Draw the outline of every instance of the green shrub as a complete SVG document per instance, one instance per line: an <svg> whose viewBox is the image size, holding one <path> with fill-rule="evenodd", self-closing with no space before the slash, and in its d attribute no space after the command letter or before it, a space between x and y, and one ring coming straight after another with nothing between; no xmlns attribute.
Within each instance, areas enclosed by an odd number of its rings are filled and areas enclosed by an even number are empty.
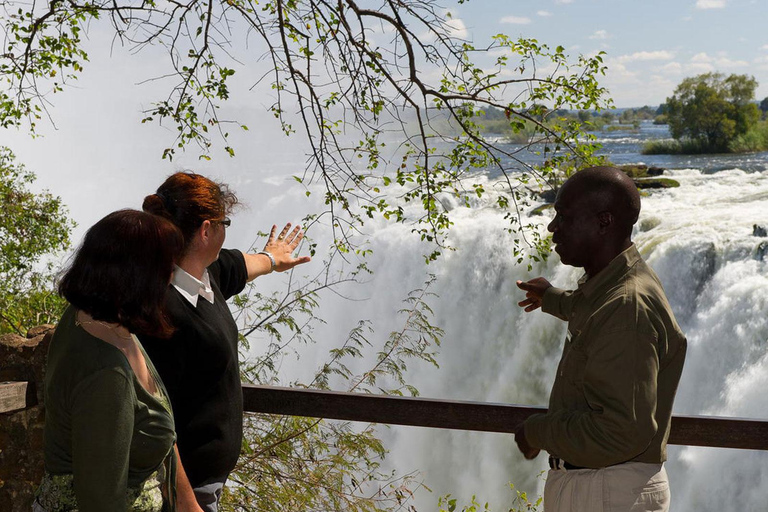
<svg viewBox="0 0 768 512"><path fill-rule="evenodd" d="M0 146L0 207L4 213L0 218L0 333L13 332L24 335L28 329L42 323L55 322L66 304L53 290L54 267L49 257L67 250L70 244L69 233L74 225L60 199L45 191L41 193L32 192L29 187L34 183L35 175L16 162L14 154L8 148Z"/></svg>
<svg viewBox="0 0 768 512"><path fill-rule="evenodd" d="M641 152L643 154L649 155L670 154L697 154L714 153L718 151L710 147L703 141L699 140L684 139L680 140L668 139L661 139L657 140L652 140L645 143Z"/></svg>
<svg viewBox="0 0 768 512"><path fill-rule="evenodd" d="M758 152L768 150L768 122L764 120L744 134L737 136L729 145L729 150L735 153Z"/></svg>
<svg viewBox="0 0 768 512"><path fill-rule="evenodd" d="M682 154L682 145L679 140L669 139L660 139L658 140L653 140L646 142L643 146L641 153L648 155L671 154Z"/></svg>

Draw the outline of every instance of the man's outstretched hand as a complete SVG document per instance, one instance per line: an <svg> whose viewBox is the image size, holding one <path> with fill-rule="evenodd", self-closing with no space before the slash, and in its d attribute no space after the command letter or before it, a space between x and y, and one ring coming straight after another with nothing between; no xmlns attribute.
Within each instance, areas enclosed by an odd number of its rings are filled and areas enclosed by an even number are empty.
<svg viewBox="0 0 768 512"><path fill-rule="evenodd" d="M516 281L517 286L526 292L526 299L518 303L519 306L525 308L524 312L531 312L541 307L543 297L546 290L552 286L547 280L541 277L539 277L526 282L520 281Z"/></svg>

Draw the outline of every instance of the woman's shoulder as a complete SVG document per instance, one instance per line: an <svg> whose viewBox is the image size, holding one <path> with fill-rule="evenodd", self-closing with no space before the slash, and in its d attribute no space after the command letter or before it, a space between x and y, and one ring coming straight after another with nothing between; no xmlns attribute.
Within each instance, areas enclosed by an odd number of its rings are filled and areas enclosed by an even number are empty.
<svg viewBox="0 0 768 512"><path fill-rule="evenodd" d="M90 334L75 322L76 309L70 306L64 314L54 333L49 350L48 361L48 370L52 375L62 379L67 379L72 384L105 370L112 371L130 377L130 365L118 348Z"/></svg>
<svg viewBox="0 0 768 512"><path fill-rule="evenodd" d="M245 268L245 259L243 254L240 250L234 249L226 249L222 248L216 261L209 266L209 271L214 273L217 279L221 273L228 273Z"/></svg>
<svg viewBox="0 0 768 512"><path fill-rule="evenodd" d="M247 269L244 256L242 252L238 250L228 249L221 249L219 257L208 269L213 281L218 285L225 299L227 299L243 290L247 281Z"/></svg>

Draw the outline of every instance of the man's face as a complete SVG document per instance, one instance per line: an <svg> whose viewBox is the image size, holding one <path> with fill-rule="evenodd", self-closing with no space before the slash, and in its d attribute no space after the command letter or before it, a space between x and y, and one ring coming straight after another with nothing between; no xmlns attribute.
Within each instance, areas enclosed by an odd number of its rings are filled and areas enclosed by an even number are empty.
<svg viewBox="0 0 768 512"><path fill-rule="evenodd" d="M579 267L588 267L594 256L595 249L601 241L601 230L597 212L597 206L590 198L590 194L586 193L577 185L566 182L560 191L554 205L556 216L548 226L548 230L553 233L553 241L555 245L555 250L559 255L563 264Z"/></svg>

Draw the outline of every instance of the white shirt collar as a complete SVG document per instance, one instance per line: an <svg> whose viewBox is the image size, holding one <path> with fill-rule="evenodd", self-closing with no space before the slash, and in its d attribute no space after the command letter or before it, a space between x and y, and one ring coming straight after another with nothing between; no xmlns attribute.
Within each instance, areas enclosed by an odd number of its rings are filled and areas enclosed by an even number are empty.
<svg viewBox="0 0 768 512"><path fill-rule="evenodd" d="M185 271L180 267L176 265L173 274L171 282L174 287L180 292L180 294L194 306L197 306L198 297L201 296L213 305L214 302L214 294L210 284L210 277L207 269L203 272L202 280L199 280Z"/></svg>

